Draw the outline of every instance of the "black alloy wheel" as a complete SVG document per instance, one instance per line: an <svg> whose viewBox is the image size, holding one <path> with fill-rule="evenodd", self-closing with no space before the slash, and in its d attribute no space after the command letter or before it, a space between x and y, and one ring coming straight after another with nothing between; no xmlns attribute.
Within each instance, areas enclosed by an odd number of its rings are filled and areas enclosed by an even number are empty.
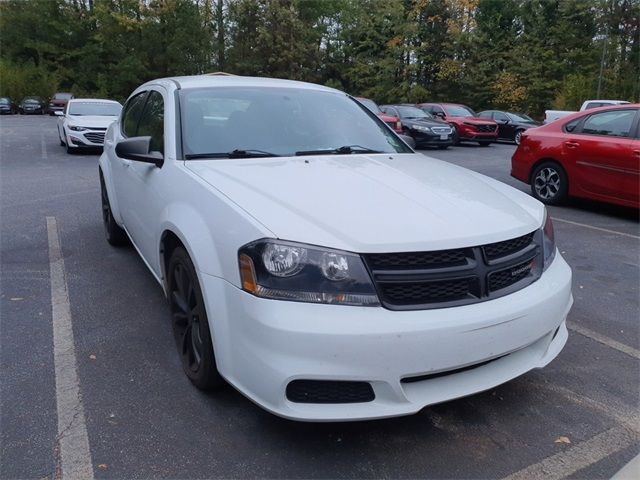
<svg viewBox="0 0 640 480"><path fill-rule="evenodd" d="M217 370L207 316L203 298L195 269L191 260L185 249L178 246L172 253L168 268L168 294L172 317L172 326L174 337L184 372L192 383L201 390L212 390L223 385L224 381Z"/></svg>
<svg viewBox="0 0 640 480"><path fill-rule="evenodd" d="M113 246L119 246L128 244L128 238L126 232L118 225L113 217L107 191L102 173L100 171L101 201L101 205L103 224L107 241L107 242Z"/></svg>

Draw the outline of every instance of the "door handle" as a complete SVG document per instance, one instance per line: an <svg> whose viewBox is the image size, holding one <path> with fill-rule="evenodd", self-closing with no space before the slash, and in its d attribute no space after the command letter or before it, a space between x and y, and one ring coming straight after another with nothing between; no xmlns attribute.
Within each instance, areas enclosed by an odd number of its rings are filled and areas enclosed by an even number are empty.
<svg viewBox="0 0 640 480"><path fill-rule="evenodd" d="M576 148L580 146L580 143L578 142L570 141L566 141L564 144L569 148L573 149Z"/></svg>
<svg viewBox="0 0 640 480"><path fill-rule="evenodd" d="M127 168L130 167L130 166L132 162L130 160L122 159L121 162L122 160L123 167Z"/></svg>

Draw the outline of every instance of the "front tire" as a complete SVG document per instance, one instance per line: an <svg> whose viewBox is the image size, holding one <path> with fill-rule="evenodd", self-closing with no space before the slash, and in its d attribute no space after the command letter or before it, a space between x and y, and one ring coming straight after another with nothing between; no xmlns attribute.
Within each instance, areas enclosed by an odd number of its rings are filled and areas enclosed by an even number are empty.
<svg viewBox="0 0 640 480"><path fill-rule="evenodd" d="M125 231L118 225L113 217L107 190L102 173L100 173L101 200L103 224L107 241L111 246L120 246L128 244L128 238Z"/></svg>
<svg viewBox="0 0 640 480"><path fill-rule="evenodd" d="M540 201L549 205L557 205L563 203L567 197L568 189L568 178L563 168L555 162L544 162L537 166L534 170L531 177L531 191L533 196Z"/></svg>
<svg viewBox="0 0 640 480"><path fill-rule="evenodd" d="M224 381L217 369L205 305L195 268L186 250L182 247L177 247L173 252L169 261L168 270L168 293L172 316L172 327L176 344L182 363L183 370L189 379L198 389L206 391L215 389L224 385Z"/></svg>
<svg viewBox="0 0 640 480"><path fill-rule="evenodd" d="M480 141L478 142L481 147L487 147L493 142L489 141Z"/></svg>

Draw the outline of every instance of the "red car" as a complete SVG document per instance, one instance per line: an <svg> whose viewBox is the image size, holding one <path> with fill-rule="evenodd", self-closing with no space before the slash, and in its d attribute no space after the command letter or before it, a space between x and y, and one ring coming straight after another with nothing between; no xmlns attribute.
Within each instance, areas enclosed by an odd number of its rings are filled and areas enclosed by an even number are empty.
<svg viewBox="0 0 640 480"><path fill-rule="evenodd" d="M397 133L402 134L403 132L402 125L400 119L397 117L385 114L380 108L373 100L362 97L353 97L378 116L386 123L390 126L389 127Z"/></svg>
<svg viewBox="0 0 640 480"><path fill-rule="evenodd" d="M625 206L639 208L640 172L640 104L628 104L612 107L604 107L576 113L540 127L527 130L522 137L522 141L512 157L511 175L517 179L530 184L533 196L546 204L559 204L569 196L587 198Z"/></svg>
<svg viewBox="0 0 640 480"><path fill-rule="evenodd" d="M498 135L498 126L495 121L478 117L474 111L465 105L448 103L421 103L417 105L420 109L444 120L454 128L454 143L461 141L476 141L482 146L487 146L497 141Z"/></svg>

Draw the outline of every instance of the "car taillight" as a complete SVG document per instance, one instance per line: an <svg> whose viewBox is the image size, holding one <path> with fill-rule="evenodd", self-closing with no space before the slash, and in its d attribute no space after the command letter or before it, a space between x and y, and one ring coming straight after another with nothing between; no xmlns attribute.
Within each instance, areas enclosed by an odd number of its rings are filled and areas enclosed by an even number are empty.
<svg viewBox="0 0 640 480"><path fill-rule="evenodd" d="M395 128L397 131L401 131L402 129L402 125L400 121L398 120L396 123Z"/></svg>

